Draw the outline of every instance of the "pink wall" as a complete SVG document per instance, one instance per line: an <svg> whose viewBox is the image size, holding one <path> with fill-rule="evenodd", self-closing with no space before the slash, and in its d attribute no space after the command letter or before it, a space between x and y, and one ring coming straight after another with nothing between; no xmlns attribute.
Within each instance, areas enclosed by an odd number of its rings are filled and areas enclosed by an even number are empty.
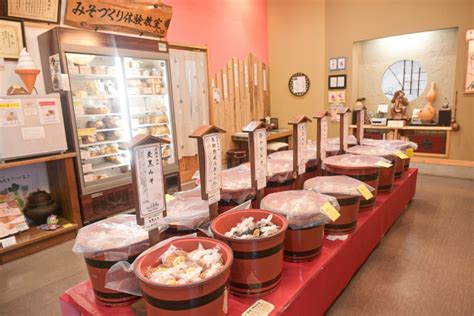
<svg viewBox="0 0 474 316"><path fill-rule="evenodd" d="M173 15L167 37L167 41L208 46L209 50L211 67L211 74L213 74L229 61L233 57L243 58L251 52L266 64L268 60L267 13L266 0L164 0L163 2L173 7Z"/></svg>

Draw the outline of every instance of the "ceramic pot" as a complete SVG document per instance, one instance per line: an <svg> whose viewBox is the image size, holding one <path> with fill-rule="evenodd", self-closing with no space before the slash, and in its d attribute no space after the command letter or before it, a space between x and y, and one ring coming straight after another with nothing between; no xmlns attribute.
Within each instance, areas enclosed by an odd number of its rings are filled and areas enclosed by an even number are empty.
<svg viewBox="0 0 474 316"><path fill-rule="evenodd" d="M339 204L340 208L339 212L341 215L335 222L329 223L325 225L324 230L325 234L338 235L342 235L347 234L353 232L356 228L359 211L360 204L360 200L364 198L358 196L343 194L327 194L335 197Z"/></svg>
<svg viewBox="0 0 474 316"><path fill-rule="evenodd" d="M197 237L195 238L186 238L174 240L172 243L176 247L188 252L195 250L200 244L206 249L213 248L219 245L224 263L224 267L215 275L196 283L184 285L170 285L158 284L147 279L144 274L150 266L156 266L159 261L160 256L169 248L169 243L139 258L135 265L135 273L139 281L146 307L147 315L223 315L227 314L227 304L226 287L230 274L230 270L233 260L232 250L224 243L214 239Z"/></svg>
<svg viewBox="0 0 474 316"><path fill-rule="evenodd" d="M298 229L293 229L289 227L286 232L284 246L285 247L284 254L284 260L290 262L302 262L314 260L321 252L324 235L324 225L320 225Z"/></svg>
<svg viewBox="0 0 474 316"><path fill-rule="evenodd" d="M432 122L436 114L436 111L432 104L432 102L434 102L436 98L436 86L435 82L432 82L431 85L430 89L426 95L427 103L423 108L418 114L419 117L421 121L427 123Z"/></svg>
<svg viewBox="0 0 474 316"><path fill-rule="evenodd" d="M38 190L38 191L31 193L28 198L27 204L24 210L25 216L32 220L34 224L40 225L46 223L47 218L51 215L56 214L57 216L57 205L52 199L50 194L42 190Z"/></svg>
<svg viewBox="0 0 474 316"><path fill-rule="evenodd" d="M232 266L230 278L230 292L238 296L249 297L260 297L272 293L280 283L283 265L283 252L285 235L288 225L286 218L278 214L263 210L250 209L224 213L215 218L211 223L211 229L214 234L214 238L222 241L229 245L233 251L234 259ZM269 214L273 214L272 222L281 227L280 231L276 234L268 237L252 239L237 239L224 236L230 229L240 222L242 218L253 217L255 221L268 217Z"/></svg>

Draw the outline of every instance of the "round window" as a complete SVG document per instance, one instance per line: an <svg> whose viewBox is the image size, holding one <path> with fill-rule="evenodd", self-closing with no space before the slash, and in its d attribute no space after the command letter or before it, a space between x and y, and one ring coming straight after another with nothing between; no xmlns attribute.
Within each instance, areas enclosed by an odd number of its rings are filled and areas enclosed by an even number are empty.
<svg viewBox="0 0 474 316"><path fill-rule="evenodd" d="M391 100L395 92L399 90L403 91L408 101L412 101L421 95L427 86L427 74L421 64L413 60L400 60L388 67L383 76L382 81L382 90L386 97Z"/></svg>

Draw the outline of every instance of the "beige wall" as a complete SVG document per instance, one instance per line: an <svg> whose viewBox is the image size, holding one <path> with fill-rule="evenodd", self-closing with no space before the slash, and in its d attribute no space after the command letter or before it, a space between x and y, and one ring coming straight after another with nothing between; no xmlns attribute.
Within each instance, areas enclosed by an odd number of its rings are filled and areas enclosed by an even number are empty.
<svg viewBox="0 0 474 316"><path fill-rule="evenodd" d="M272 116L279 118L280 127L288 127L287 123L294 116L303 114L312 118L318 109L322 109L324 97L323 91L325 63L324 58L324 0L298 0L294 1L282 0L268 0L269 48L269 64L273 65L270 72L271 112ZM310 79L310 89L304 97L295 97L289 92L288 81L291 75L297 72L304 72ZM310 122L308 134L310 139L315 139L315 124Z"/></svg>
<svg viewBox="0 0 474 316"><path fill-rule="evenodd" d="M403 34L455 27L459 28L457 43L457 57L456 61L454 89L459 91L457 120L461 125L461 131L453 134L449 159L474 160L474 143L471 138L474 134L474 95L463 95L467 56L466 30L474 28L474 0L338 0L314 1L304 0L286 1L268 0L269 40L269 50L271 73L271 93L272 115L284 119L295 113L311 114L327 105L327 59L333 56L348 56L348 83L346 95L350 107L358 96L351 93L352 85L352 65L353 43L359 41ZM308 96L303 99L292 98L287 89L287 81L292 72L305 71L310 77L312 85ZM334 135L336 126L331 123L330 132Z"/></svg>

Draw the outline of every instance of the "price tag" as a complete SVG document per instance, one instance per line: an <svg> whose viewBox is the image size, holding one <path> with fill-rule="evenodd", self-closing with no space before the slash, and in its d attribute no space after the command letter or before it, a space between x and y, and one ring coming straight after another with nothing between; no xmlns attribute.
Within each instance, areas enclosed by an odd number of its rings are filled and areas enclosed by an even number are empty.
<svg viewBox="0 0 474 316"><path fill-rule="evenodd" d="M151 215L147 216L144 217L144 229L148 231L152 230L158 227L158 225L160 218L162 218L163 213L161 212L157 213L155 213Z"/></svg>
<svg viewBox="0 0 474 316"><path fill-rule="evenodd" d="M409 158L413 157L414 152L413 148L407 148L406 150L406 154L408 157Z"/></svg>
<svg viewBox="0 0 474 316"><path fill-rule="evenodd" d="M86 163L88 164L83 164L83 173L88 173L92 172L92 164L90 163Z"/></svg>
<svg viewBox="0 0 474 316"><path fill-rule="evenodd" d="M243 316L264 316L268 315L274 310L275 306L267 301L261 299L257 301L244 312L240 315Z"/></svg>
<svg viewBox="0 0 474 316"><path fill-rule="evenodd" d="M17 244L15 236L13 236L0 240L1 243L3 248L6 248Z"/></svg>
<svg viewBox="0 0 474 316"><path fill-rule="evenodd" d="M208 193L208 201L209 205L217 203L220 199L220 190L217 190L217 191L210 193Z"/></svg>
<svg viewBox="0 0 474 316"><path fill-rule="evenodd" d="M410 157L404 153L400 151L397 151L393 153L395 154L395 155L401 159L407 159Z"/></svg>
<svg viewBox="0 0 474 316"><path fill-rule="evenodd" d="M381 161L378 161L374 164L377 166L381 167L388 168L392 167L392 164L386 162L379 160Z"/></svg>
<svg viewBox="0 0 474 316"><path fill-rule="evenodd" d="M88 174L84 175L84 181L87 182L91 182L95 179L94 178L93 174Z"/></svg>
<svg viewBox="0 0 474 316"><path fill-rule="evenodd" d="M158 51L162 52L166 52L167 50L167 44L165 43L159 42L158 45Z"/></svg>
<svg viewBox="0 0 474 316"><path fill-rule="evenodd" d="M340 214L337 210L330 202L326 202L321 208L321 211L329 217L333 222L337 220L340 216Z"/></svg>
<svg viewBox="0 0 474 316"><path fill-rule="evenodd" d="M90 153L90 152L85 150L81 150L80 152L81 156L81 159L89 159L91 158Z"/></svg>
<svg viewBox="0 0 474 316"><path fill-rule="evenodd" d="M168 202L169 202L176 199L175 197L169 194L166 194L165 197L165 201Z"/></svg>
<svg viewBox="0 0 474 316"><path fill-rule="evenodd" d="M64 228L68 228L73 226L73 224L69 223L67 223L62 226Z"/></svg>
<svg viewBox="0 0 474 316"><path fill-rule="evenodd" d="M79 138L80 137L85 136L92 136L96 134L96 128L85 128L81 129L77 129Z"/></svg>
<svg viewBox="0 0 474 316"><path fill-rule="evenodd" d="M373 198L373 195L369 190L365 184L362 184L358 186L357 189L362 195L365 199L365 200L369 200L369 199Z"/></svg>

